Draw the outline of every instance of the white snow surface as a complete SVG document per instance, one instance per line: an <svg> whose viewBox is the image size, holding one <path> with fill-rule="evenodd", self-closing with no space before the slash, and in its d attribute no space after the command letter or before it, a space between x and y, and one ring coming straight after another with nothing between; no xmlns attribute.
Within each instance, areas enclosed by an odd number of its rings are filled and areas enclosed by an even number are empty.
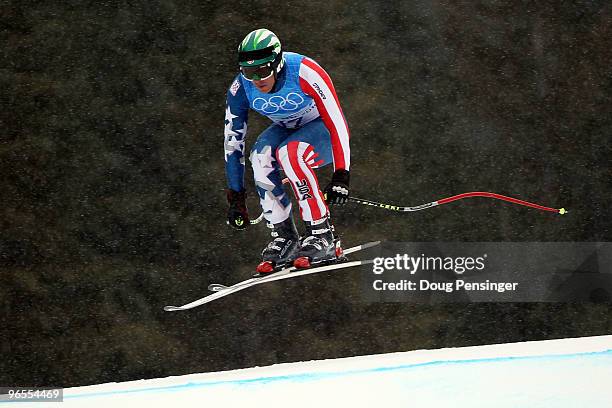
<svg viewBox="0 0 612 408"><path fill-rule="evenodd" d="M245 407L286 408L309 407L404 407L427 408L450 407L456 408L495 407L531 408L544 407L566 408L589 407L612 407L612 335L581 338L417 351L282 364L237 370L71 388L65 389L63 407L215 407L222 408ZM51 408L53 403L36 404L20 403L16 407L39 406Z"/></svg>

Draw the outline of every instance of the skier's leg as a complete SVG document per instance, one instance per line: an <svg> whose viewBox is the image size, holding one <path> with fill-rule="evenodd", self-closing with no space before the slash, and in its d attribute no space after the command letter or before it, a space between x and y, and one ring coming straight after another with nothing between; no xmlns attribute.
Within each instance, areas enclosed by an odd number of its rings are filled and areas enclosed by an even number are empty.
<svg viewBox="0 0 612 408"><path fill-rule="evenodd" d="M270 272L292 261L299 248L299 236L291 214L291 201L283 188L282 178L280 172L280 166L275 156L275 152L282 141L286 139L291 131L276 125L272 125L261 134L251 150L250 159L252 165L256 187L266 221L272 226L274 240L267 245L262 252L263 261L256 270L261 274Z"/></svg>
<svg viewBox="0 0 612 408"><path fill-rule="evenodd" d="M277 159L289 180L299 203L301 218L306 221L316 221L328 216L328 209L318 182L317 176L312 169L332 163L331 141L329 132L321 119L316 119L293 133L280 144L276 152Z"/></svg>
<svg viewBox="0 0 612 408"><path fill-rule="evenodd" d="M302 241L295 265L299 267L308 267L313 264L332 260L337 258L340 254L339 244L337 248L332 227L329 220L329 211L324 199L314 168L330 164L332 160L331 142L329 133L322 120L317 119L295 132L282 143L277 150L277 158L290 181L295 194L300 206L300 214L305 223L307 232L305 237Z"/></svg>
<svg viewBox="0 0 612 408"><path fill-rule="evenodd" d="M259 196L265 219L272 224L278 223L288 218L291 211L291 201L283 188L282 179L280 172L281 167L276 158L275 153L278 147L289 135L290 131L277 125L271 125L260 135L251 150L250 157L257 191Z"/></svg>

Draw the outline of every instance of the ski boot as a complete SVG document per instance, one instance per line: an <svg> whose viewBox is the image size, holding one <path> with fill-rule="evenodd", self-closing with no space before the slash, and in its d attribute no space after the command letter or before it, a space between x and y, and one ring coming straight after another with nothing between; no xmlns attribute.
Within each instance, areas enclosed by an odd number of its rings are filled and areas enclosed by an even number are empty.
<svg viewBox="0 0 612 408"><path fill-rule="evenodd" d="M320 220L311 222L305 221L307 232L306 236L301 242L301 247L293 264L297 268L302 269L309 268L314 265L333 263L343 259L342 249L340 245L340 240L334 237L334 228L330 223L327 217Z"/></svg>
<svg viewBox="0 0 612 408"><path fill-rule="evenodd" d="M257 272L253 277L260 277L279 270L292 263L299 248L299 235L291 215L288 219L277 224L267 224L273 230L271 234L274 238L266 247L262 252L262 257L263 261L257 266Z"/></svg>

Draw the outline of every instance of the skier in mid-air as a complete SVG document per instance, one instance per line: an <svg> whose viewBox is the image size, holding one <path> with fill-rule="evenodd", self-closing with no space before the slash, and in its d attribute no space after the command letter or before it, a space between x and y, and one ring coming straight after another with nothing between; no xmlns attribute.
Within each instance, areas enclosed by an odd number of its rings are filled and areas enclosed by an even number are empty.
<svg viewBox="0 0 612 408"><path fill-rule="evenodd" d="M266 29L258 29L248 34L238 47L239 73L229 87L225 115L225 155L228 186L227 199L229 204L228 223L238 229L244 229L250 224L246 203L246 192L244 186L244 152L249 108L271 119L273 123L258 138L251 149L249 157L253 168L255 182L265 220L273 227L273 240L262 251L262 261L256 269L261 276L291 264L301 269L337 259L341 251L330 222L328 204L345 204L349 196L349 171L350 163L349 130L332 82L328 74L312 59L296 53L282 51L280 41L274 33ZM306 228L305 235L301 241L291 213L291 200L284 191L281 169L289 180L300 208L300 214ZM322 193L314 169L332 163L335 167L330 183Z"/></svg>

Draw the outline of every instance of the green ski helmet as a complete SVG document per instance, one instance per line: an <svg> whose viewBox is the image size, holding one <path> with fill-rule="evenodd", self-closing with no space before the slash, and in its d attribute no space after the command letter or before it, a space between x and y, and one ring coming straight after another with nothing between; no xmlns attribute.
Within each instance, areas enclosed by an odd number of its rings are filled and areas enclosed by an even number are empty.
<svg viewBox="0 0 612 408"><path fill-rule="evenodd" d="M243 74L247 73L247 79L253 79L248 77L248 72L252 72L252 67L269 66L275 75L279 73L283 67L284 63L284 59L282 53L281 44L277 36L272 31L262 28L253 31L245 37L238 47L239 65Z"/></svg>

